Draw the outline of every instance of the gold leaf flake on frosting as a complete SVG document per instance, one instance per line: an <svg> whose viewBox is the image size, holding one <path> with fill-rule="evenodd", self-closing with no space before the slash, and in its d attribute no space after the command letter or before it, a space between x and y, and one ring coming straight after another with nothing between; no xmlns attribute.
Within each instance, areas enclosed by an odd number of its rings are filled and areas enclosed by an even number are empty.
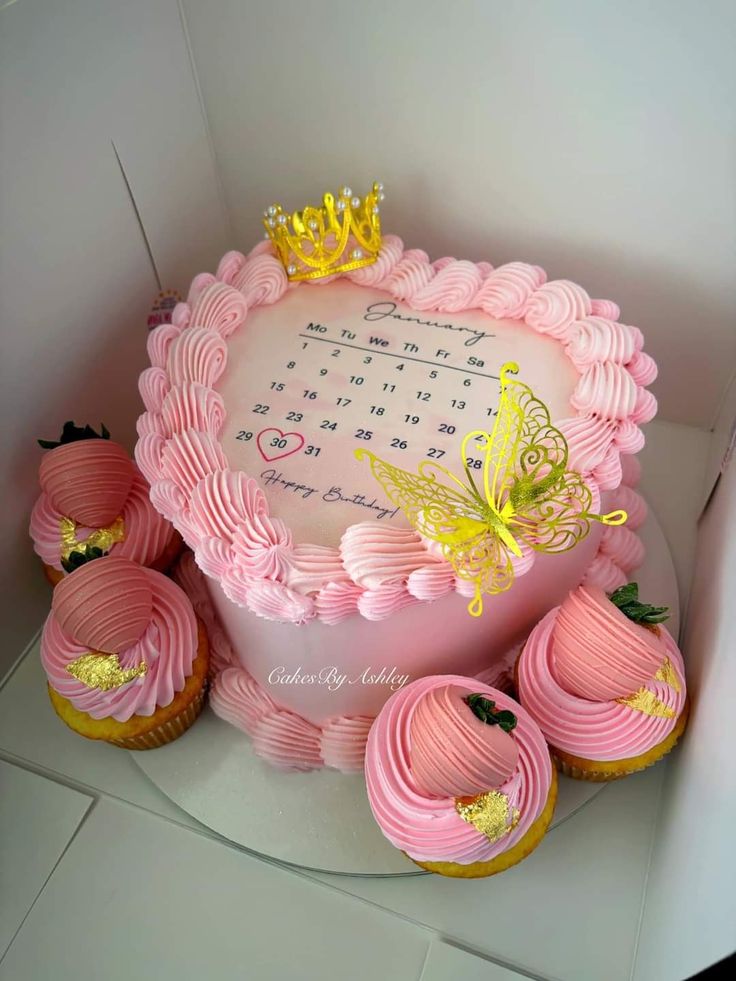
<svg viewBox="0 0 736 981"><path fill-rule="evenodd" d="M668 706L657 697L654 692L643 686L639 691L627 696L616 699L617 702L628 707L633 710L651 716L666 718L673 718L675 715L675 710Z"/></svg>
<svg viewBox="0 0 736 981"><path fill-rule="evenodd" d="M137 678L145 675L147 671L147 664L142 662L134 668L128 669L121 668L117 654L110 654L89 652L77 658L67 666L66 670L88 688L104 691L115 689Z"/></svg>
<svg viewBox="0 0 736 981"><path fill-rule="evenodd" d="M113 544L124 541L125 535L125 530L122 516L120 516L109 526L94 530L85 540L80 542L76 536L77 523L73 519L61 516L60 521L60 553L62 559L67 560L73 551L80 552L86 555L88 548L98 548L105 552L109 551Z"/></svg>
<svg viewBox="0 0 736 981"><path fill-rule="evenodd" d="M673 688L678 693L682 690L676 673L672 666L669 658L665 658L663 663L654 676L654 679L662 682Z"/></svg>
<svg viewBox="0 0 736 981"><path fill-rule="evenodd" d="M508 797L499 791L492 790L471 798L463 797L455 798L455 807L457 812L463 820L472 825L493 843L510 833L518 824L520 817L519 809L511 808Z"/></svg>

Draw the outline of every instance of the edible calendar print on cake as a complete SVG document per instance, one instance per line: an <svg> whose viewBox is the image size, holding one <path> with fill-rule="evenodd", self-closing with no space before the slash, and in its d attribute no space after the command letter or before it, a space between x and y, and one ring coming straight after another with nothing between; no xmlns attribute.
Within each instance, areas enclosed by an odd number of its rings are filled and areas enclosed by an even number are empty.
<svg viewBox="0 0 736 981"><path fill-rule="evenodd" d="M331 282L329 290L308 286L288 293L273 307L259 307L250 312L244 328L230 339L228 367L217 385L226 405L227 419L221 440L230 467L256 477L268 495L271 514L287 522L296 540L336 545L347 526L367 519L403 526L407 521L355 459L353 450L362 447L408 470L427 458L458 469L463 466L458 454L464 432L491 427L499 405L499 365L511 357L525 366L525 376L544 397L555 419L571 414L567 397L574 384L574 373L559 344L512 321L497 321L478 311L449 314L413 310L383 292L344 282ZM481 471L481 458L467 460L468 467Z"/></svg>

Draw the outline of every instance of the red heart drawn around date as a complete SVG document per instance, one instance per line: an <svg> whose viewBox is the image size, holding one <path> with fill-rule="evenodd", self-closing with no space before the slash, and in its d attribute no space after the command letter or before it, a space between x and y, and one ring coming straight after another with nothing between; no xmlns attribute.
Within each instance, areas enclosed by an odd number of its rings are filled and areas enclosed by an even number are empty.
<svg viewBox="0 0 736 981"><path fill-rule="evenodd" d="M264 460L271 462L288 456L300 450L305 442L305 438L297 432L289 432L285 433L274 427L265 429L258 433L257 440L257 446Z"/></svg>

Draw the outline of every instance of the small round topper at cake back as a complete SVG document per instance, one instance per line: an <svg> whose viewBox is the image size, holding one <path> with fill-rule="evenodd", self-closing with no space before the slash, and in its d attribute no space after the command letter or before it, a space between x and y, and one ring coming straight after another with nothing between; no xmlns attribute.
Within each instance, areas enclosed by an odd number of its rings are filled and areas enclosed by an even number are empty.
<svg viewBox="0 0 736 981"><path fill-rule="evenodd" d="M89 527L102 527L114 521L120 514L131 489L135 473L134 466L127 452L120 444L110 441L108 432L103 425L101 437L89 427L75 427L73 423L67 423L58 442L39 441L41 445L50 450L42 460L39 470L40 484L55 509L63 515Z"/></svg>
<svg viewBox="0 0 736 981"><path fill-rule="evenodd" d="M494 702L480 693L469 693L454 685L428 690L417 703L412 716L410 728L410 765L414 777L421 791L441 798L471 796L499 787L512 775L518 760L518 747L509 733L517 722L512 712L496 709Z"/></svg>
<svg viewBox="0 0 736 981"><path fill-rule="evenodd" d="M136 642L149 624L152 612L153 596L149 578L141 567L126 559L113 556L106 556L82 566L60 582L53 594L52 610L62 629L76 641L95 651L118 653Z"/></svg>
<svg viewBox="0 0 736 981"><path fill-rule="evenodd" d="M582 586L569 594L559 609L554 629L553 650L556 678L565 690L576 696L594 701L602 701L629 695L651 679L664 662L666 654L664 643L658 632L643 625L657 620L632 620L601 588ZM630 595L636 584L630 584L623 596ZM621 590L617 590L611 597L621 596ZM661 608L647 607L656 611Z"/></svg>

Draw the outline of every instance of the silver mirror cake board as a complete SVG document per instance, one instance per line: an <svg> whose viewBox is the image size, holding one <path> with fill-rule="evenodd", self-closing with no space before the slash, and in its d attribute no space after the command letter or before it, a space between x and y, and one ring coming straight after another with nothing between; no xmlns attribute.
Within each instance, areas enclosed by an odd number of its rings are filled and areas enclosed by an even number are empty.
<svg viewBox="0 0 736 981"><path fill-rule="evenodd" d="M194 726L181 738L161 749L131 754L137 764L161 791L195 819L223 837L266 857L311 870L339 874L380 876L425 874L385 839L372 818L362 774L343 774L327 768L304 773L278 771L255 755L248 737L206 708ZM641 585L641 594L657 604L669 605L672 614L667 626L676 638L679 630L679 604L677 584L671 554L659 524L651 511L639 533L646 549L646 560L634 577ZM562 778L551 831L604 789L605 785Z"/></svg>

